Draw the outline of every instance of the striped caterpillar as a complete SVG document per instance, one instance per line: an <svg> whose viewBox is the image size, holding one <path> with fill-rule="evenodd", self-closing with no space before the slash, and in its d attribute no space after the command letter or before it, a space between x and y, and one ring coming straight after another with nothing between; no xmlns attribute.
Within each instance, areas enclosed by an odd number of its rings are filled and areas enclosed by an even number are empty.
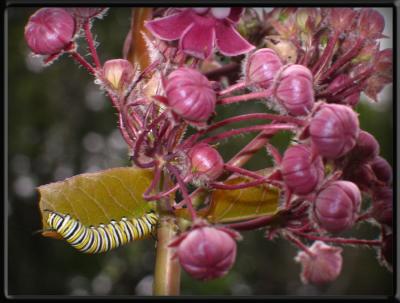
<svg viewBox="0 0 400 303"><path fill-rule="evenodd" d="M118 221L113 220L107 224L101 224L95 227L93 226L86 227L80 222L69 215L65 215L54 211L48 210L49 214L47 221L50 227L60 235L75 248L81 252L90 254L106 252L135 240L146 238L154 233L158 222L158 216L154 213L148 213L139 218L128 219L125 217Z"/></svg>

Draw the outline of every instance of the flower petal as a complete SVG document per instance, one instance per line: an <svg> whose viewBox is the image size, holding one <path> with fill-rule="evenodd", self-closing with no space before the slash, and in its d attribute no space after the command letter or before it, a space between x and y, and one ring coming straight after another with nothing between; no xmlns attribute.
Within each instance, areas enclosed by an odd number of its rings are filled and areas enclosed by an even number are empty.
<svg viewBox="0 0 400 303"><path fill-rule="evenodd" d="M183 34L181 38L179 46L184 52L198 58L203 59L208 58L211 54L214 47L215 34L215 30L213 26L207 25L205 24L193 23Z"/></svg>
<svg viewBox="0 0 400 303"><path fill-rule="evenodd" d="M156 19L145 23L145 27L155 36L160 39L170 41L179 39L185 30L190 26L193 21L188 11L181 11L181 12L165 17Z"/></svg>
<svg viewBox="0 0 400 303"><path fill-rule="evenodd" d="M234 28L232 24L228 24L224 22L218 22L215 29L216 31L216 43L217 47L222 54L228 56L234 56L246 53L254 49L255 47L242 37L240 35Z"/></svg>
<svg viewBox="0 0 400 303"><path fill-rule="evenodd" d="M232 7L229 16L226 18L235 23L237 23L242 15L243 11L244 13L244 8L242 7Z"/></svg>

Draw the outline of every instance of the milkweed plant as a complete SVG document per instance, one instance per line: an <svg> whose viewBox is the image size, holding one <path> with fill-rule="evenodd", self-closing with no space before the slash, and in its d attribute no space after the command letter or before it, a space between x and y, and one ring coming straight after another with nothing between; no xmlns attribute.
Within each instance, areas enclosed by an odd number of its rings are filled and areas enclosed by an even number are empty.
<svg viewBox="0 0 400 303"><path fill-rule="evenodd" d="M306 284L322 285L339 279L344 264L342 253L347 245L375 248L378 262L392 271L393 241L393 206L392 167L380 154L380 145L373 135L360 128L357 106L362 94L371 102L378 102L378 96L384 87L392 82L392 49L379 49L385 23L382 15L373 8L277 8L260 12L250 8L233 7L159 8L137 8L123 47L123 57L100 62L92 30L94 21L103 18L107 8L41 8L31 15L25 27L25 39L33 54L41 57L47 66L63 55L69 57L85 69L98 86L109 98L117 114L117 125L128 147L132 166L113 171L114 177L135 194L142 211L127 206L120 213L113 210L122 200L119 188L110 195L116 206L107 206L105 217L113 218L110 223L69 211L55 197L40 202L44 225L43 235L64 238L81 251L92 253L110 250L137 238L152 235L156 243L154 295L179 295L180 267L196 280L211 280L227 275L235 263L238 242L242 237L239 231L264 229L266 242L282 237L299 249L293 260L301 265L300 280ZM228 161L217 151L220 143L245 133L256 133L255 137ZM218 119L217 108L245 102L263 102L265 110ZM367 239L342 236L342 232L351 230L362 223L378 226L379 233ZM267 151L264 168L256 171L242 168L261 148ZM91 193L88 189L86 199L97 199L98 205L102 203L97 191L100 186L112 188L110 179L95 180ZM271 142L271 138L283 132L290 134L290 141L282 153ZM57 183L64 193L73 190L74 180L87 174L82 174ZM145 181L145 187L139 187L122 173L133 172ZM111 172L103 171L92 174L100 178ZM51 184L40 187L42 198ZM150 212L154 220L144 221ZM82 179L79 184L84 187L88 180ZM237 126L237 122L246 122L245 126Z"/></svg>

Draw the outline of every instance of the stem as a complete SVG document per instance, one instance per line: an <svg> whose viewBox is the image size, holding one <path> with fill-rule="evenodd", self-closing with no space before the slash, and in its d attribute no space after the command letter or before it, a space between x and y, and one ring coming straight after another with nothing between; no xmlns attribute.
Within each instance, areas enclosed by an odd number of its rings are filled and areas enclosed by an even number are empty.
<svg viewBox="0 0 400 303"><path fill-rule="evenodd" d="M362 239L344 238L333 238L320 236L316 236L293 230L292 232L302 237L312 240L320 240L326 242L336 243L341 244L359 245L380 246L383 242L379 240L366 240Z"/></svg>
<svg viewBox="0 0 400 303"><path fill-rule="evenodd" d="M96 75L96 71L91 64L89 64L87 60L78 53L75 51L71 51L70 53L73 59L78 62L81 66L85 67L89 72L90 73L95 76Z"/></svg>
<svg viewBox="0 0 400 303"><path fill-rule="evenodd" d="M246 87L246 84L244 80L243 82L239 82L230 86L219 92L218 93L219 96L221 96L232 92L236 90L241 89Z"/></svg>
<svg viewBox="0 0 400 303"><path fill-rule="evenodd" d="M97 69L99 69L101 68L101 64L99 58L94 44L94 40L90 29L90 19L88 19L83 25L85 33L87 44L88 42L89 49L94 62Z"/></svg>
<svg viewBox="0 0 400 303"><path fill-rule="evenodd" d="M257 229L265 226L275 221L277 217L275 216L277 215L269 215L271 216L266 216L243 222L234 223L223 225L225 226L233 229L242 231L251 230Z"/></svg>
<svg viewBox="0 0 400 303"><path fill-rule="evenodd" d="M230 74L236 71L236 70L239 71L240 70L240 66L239 64L234 62L235 63L230 63L223 66L214 70L210 71L205 73L205 76L209 79L219 79L220 76L223 76L227 74Z"/></svg>
<svg viewBox="0 0 400 303"><path fill-rule="evenodd" d="M313 75L315 75L315 79L318 80L319 76L319 75L323 70L329 61L333 54L337 40L338 40L340 34L339 32L335 32L332 37L328 42L321 56L313 67L311 71L312 71Z"/></svg>
<svg viewBox="0 0 400 303"><path fill-rule="evenodd" d="M292 242L294 244L306 253L311 257L314 258L315 256L315 254L309 250L309 248L303 244L300 240L287 233L285 233L285 238Z"/></svg>
<svg viewBox="0 0 400 303"><path fill-rule="evenodd" d="M268 142L269 138L273 136L273 133L272 133L268 131L263 131L258 135L251 141L240 151L232 158L227 162L227 164L232 166L239 167L243 166L257 151L264 147L267 142Z"/></svg>
<svg viewBox="0 0 400 303"><path fill-rule="evenodd" d="M174 176L175 177L180 189L183 196L183 198L188 209L191 215L192 221L196 221L194 220L198 217L197 216L196 212L193 206L185 184L181 178L176 168L169 164L166 165L168 169Z"/></svg>
<svg viewBox="0 0 400 303"><path fill-rule="evenodd" d="M295 126L288 124L270 124L266 125L258 125L252 126L236 129L230 130L204 139L199 141L200 142L209 144L210 143L214 141L217 141L233 136L248 132L261 131L271 131L274 133L281 130L292 130L296 128Z"/></svg>
<svg viewBox="0 0 400 303"><path fill-rule="evenodd" d="M219 121L209 126L202 134L204 134L211 131L228 124L244 121L249 120L260 119L264 119L281 122L288 123L292 123L300 126L304 126L305 122L302 120L292 117L273 114L263 113L254 113L250 114L247 114L231 117L224 120Z"/></svg>
<svg viewBox="0 0 400 303"><path fill-rule="evenodd" d="M270 89L259 92L255 92L236 96L228 97L221 99L217 100L217 104L221 104L224 105L243 101L247 101L257 99L263 98L267 98L271 96L273 91Z"/></svg>
<svg viewBox="0 0 400 303"><path fill-rule="evenodd" d="M269 177L265 177L265 178L254 180L256 181L250 181L245 183L234 185L227 185L223 183L217 183L215 182L210 184L211 187L216 189L225 190L236 190L245 188L249 187L253 187L264 183L269 183L271 182L272 185L277 186L276 182L273 181L268 182Z"/></svg>
<svg viewBox="0 0 400 303"><path fill-rule="evenodd" d="M354 46L345 54L338 59L325 73L321 76L320 81L322 81L326 79L341 67L355 56L356 56L362 47L363 45L363 39L358 39Z"/></svg>
<svg viewBox="0 0 400 303"><path fill-rule="evenodd" d="M176 235L176 230L177 230L174 217L165 215L160 217L159 226L157 230L157 242L156 257L154 278L153 291L153 295L168 296L179 295L180 291L180 266L177 258L173 258L174 253L174 249L168 246Z"/></svg>
<svg viewBox="0 0 400 303"><path fill-rule="evenodd" d="M238 167L233 166L228 164L225 164L224 167L225 169L235 173L250 177L256 179L264 179L264 176L258 174L252 171Z"/></svg>

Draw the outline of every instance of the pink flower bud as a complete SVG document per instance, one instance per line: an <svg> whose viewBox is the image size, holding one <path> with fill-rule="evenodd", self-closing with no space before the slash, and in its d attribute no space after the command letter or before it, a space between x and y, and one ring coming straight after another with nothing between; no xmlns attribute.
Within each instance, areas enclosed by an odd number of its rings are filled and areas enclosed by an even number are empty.
<svg viewBox="0 0 400 303"><path fill-rule="evenodd" d="M70 7L72 8L68 8L68 9L71 13L73 16L84 19L87 19L95 17L100 17L104 14L107 9L108 8L94 7Z"/></svg>
<svg viewBox="0 0 400 303"><path fill-rule="evenodd" d="M275 76L282 66L282 62L276 52L271 49L267 48L263 48L258 50L251 55L248 60L246 66L246 70L245 75L247 84L254 83L258 86L264 89L268 89L272 84Z"/></svg>
<svg viewBox="0 0 400 303"><path fill-rule="evenodd" d="M134 70L130 62L124 59L113 59L105 62L103 68L103 76L109 83L112 88L117 91L121 92L125 90L129 85L133 79L134 75Z"/></svg>
<svg viewBox="0 0 400 303"><path fill-rule="evenodd" d="M314 146L322 156L335 159L344 155L354 147L359 134L359 123L357 115L350 107L344 105L334 104L323 104L311 121L309 130L312 142Z"/></svg>
<svg viewBox="0 0 400 303"><path fill-rule="evenodd" d="M313 77L311 71L306 67L301 65L293 64L294 65L289 65L281 72L275 93L275 97L280 104L291 114L296 116L309 114L314 105Z"/></svg>
<svg viewBox="0 0 400 303"><path fill-rule="evenodd" d="M33 53L41 55L52 55L61 52L71 42L75 32L75 23L74 19L66 10L59 8L41 8L31 15L25 27L25 39L29 47Z"/></svg>
<svg viewBox="0 0 400 303"><path fill-rule="evenodd" d="M196 228L184 234L172 243L171 246L177 246L177 254L180 263L184 270L194 278L202 280L208 280L218 278L225 275L231 268L235 262L236 254L236 243L233 239L241 237L235 232L227 229L205 226Z"/></svg>
<svg viewBox="0 0 400 303"><path fill-rule="evenodd" d="M341 248L328 245L321 241L315 241L309 249L311 255L303 251L300 251L295 258L295 261L301 263L302 266L301 279L304 284L312 284L319 285L329 283L337 279L341 272L343 260L341 254L342 250Z"/></svg>
<svg viewBox="0 0 400 303"><path fill-rule="evenodd" d="M360 190L364 191L368 191L371 187L373 184L375 177L374 179L374 174L369 164L357 164L356 162L356 165L352 165L347 167L344 171L344 179L350 181L354 183L358 186Z"/></svg>
<svg viewBox="0 0 400 303"><path fill-rule="evenodd" d="M355 161L364 162L368 162L372 160L379 155L380 149L379 143L377 141L371 134L365 131L360 131L355 147L351 150L351 155L357 160Z"/></svg>
<svg viewBox="0 0 400 303"><path fill-rule="evenodd" d="M210 118L214 111L216 103L216 94L207 78L196 70L184 67L176 70L169 74L165 87L168 103L171 109L178 115L184 119L195 122L205 122Z"/></svg>
<svg viewBox="0 0 400 303"><path fill-rule="evenodd" d="M321 157L317 157L312 161L311 149L304 145L295 145L287 149L284 154L281 165L283 178L285 183L295 194L302 195L308 194L313 191L324 177L324 168Z"/></svg>
<svg viewBox="0 0 400 303"><path fill-rule="evenodd" d="M373 160L372 160L370 164L373 171L378 180L379 180L389 185L392 181L392 169L389 163L383 158L379 156L378 156Z"/></svg>
<svg viewBox="0 0 400 303"><path fill-rule="evenodd" d="M191 166L194 173L198 175L198 178L204 181L212 181L217 179L222 173L224 169L224 161L218 151L209 145L204 143L200 143L191 148L189 152L189 156L191 160Z"/></svg>
<svg viewBox="0 0 400 303"><path fill-rule="evenodd" d="M372 211L371 213L373 218L380 223L392 227L393 225L393 190L388 187L376 188L373 196L372 207Z"/></svg>
<svg viewBox="0 0 400 303"><path fill-rule="evenodd" d="M361 204L361 194L359 189L354 183L347 181L334 181L321 190L317 195L314 204L314 214L320 226L329 232L334 233L346 230L352 227L356 220Z"/></svg>

